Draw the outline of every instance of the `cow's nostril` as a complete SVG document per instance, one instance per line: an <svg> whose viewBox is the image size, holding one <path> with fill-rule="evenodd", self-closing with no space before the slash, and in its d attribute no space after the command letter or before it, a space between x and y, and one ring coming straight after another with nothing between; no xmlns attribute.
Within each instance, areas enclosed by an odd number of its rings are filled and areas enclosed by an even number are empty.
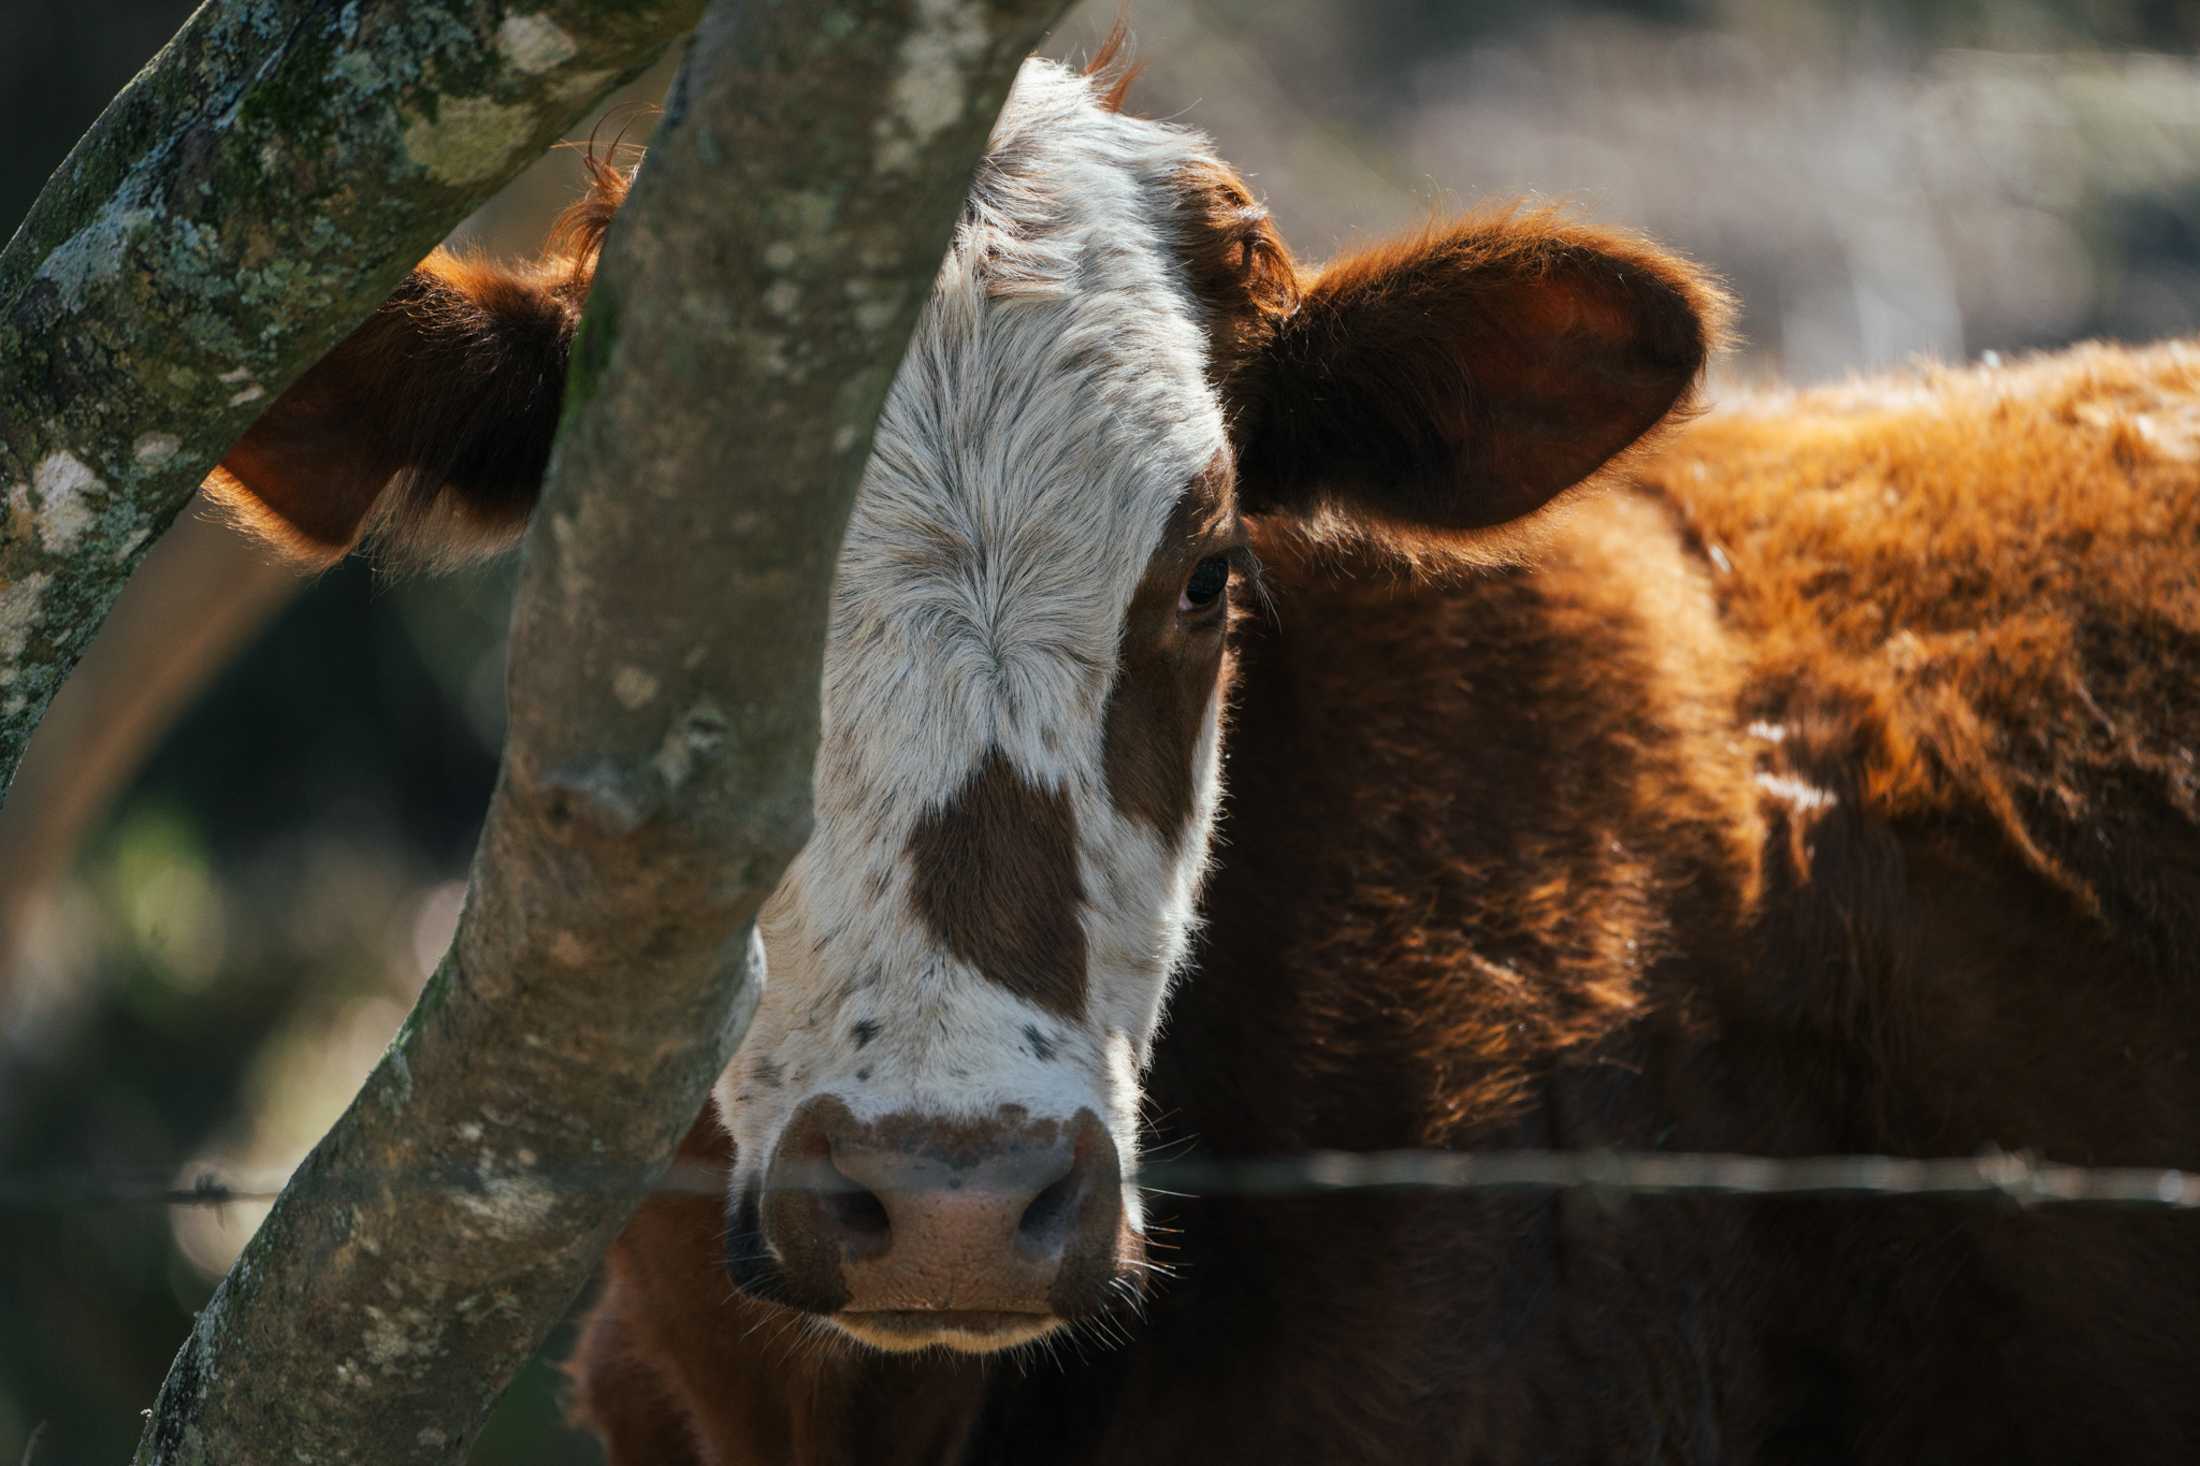
<svg viewBox="0 0 2200 1466"><path fill-rule="evenodd" d="M822 1095L804 1103L783 1135L762 1187L763 1239L776 1259L775 1298L817 1312L853 1319L930 1315L948 1319L989 1314L1037 1319L1076 1317L1111 1298L1122 1244L1119 1170L1106 1129L1088 1109L1069 1122L1029 1120L1021 1111L977 1121L917 1114L892 1114L860 1124L835 1097Z"/></svg>
<svg viewBox="0 0 2200 1466"><path fill-rule="evenodd" d="M1066 1242L1074 1224L1081 1190L1079 1169L1074 1169L1040 1191L1024 1211L1018 1225L1017 1238L1020 1244L1037 1252L1046 1253L1056 1251Z"/></svg>
<svg viewBox="0 0 2200 1466"><path fill-rule="evenodd" d="M819 1200L825 1218L844 1239L854 1243L883 1243L892 1232L889 1214L883 1201L876 1193L835 1166L834 1183L822 1189Z"/></svg>

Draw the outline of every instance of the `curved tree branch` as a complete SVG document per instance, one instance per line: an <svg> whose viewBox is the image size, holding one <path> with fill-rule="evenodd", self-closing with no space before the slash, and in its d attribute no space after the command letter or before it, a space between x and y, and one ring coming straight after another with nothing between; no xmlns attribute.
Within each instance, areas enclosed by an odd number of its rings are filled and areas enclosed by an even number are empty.
<svg viewBox="0 0 2200 1466"><path fill-rule="evenodd" d="M836 550L879 406L929 288L985 137L1017 66L1059 8L1059 0L841 0L810 6L716 2L702 24L633 198L612 233L582 329L551 479L529 537L513 627L509 743L456 943L351 1109L309 1158L200 1317L163 1388L137 1455L141 1462L457 1460L497 1394L572 1298L702 1103L754 1006L751 918L807 834L821 648Z"/></svg>
<svg viewBox="0 0 2200 1466"><path fill-rule="evenodd" d="M145 549L259 411L373 309L447 231L596 103L693 25L703 0L350 0L209 0L72 150L0 256L0 794L4 794L31 731Z"/></svg>
<svg viewBox="0 0 2200 1466"><path fill-rule="evenodd" d="M203 515L185 515L155 543L120 596L104 630L54 701L17 771L17 780L0 815L0 1004L18 976L31 915L65 879L84 840L189 701L305 586L295 569L270 557L263 546Z"/></svg>

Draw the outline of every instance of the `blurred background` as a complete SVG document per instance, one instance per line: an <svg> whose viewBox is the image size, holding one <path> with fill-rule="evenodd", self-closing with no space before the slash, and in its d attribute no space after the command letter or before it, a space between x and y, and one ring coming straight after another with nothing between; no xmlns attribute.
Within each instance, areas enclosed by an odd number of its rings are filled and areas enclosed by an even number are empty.
<svg viewBox="0 0 2200 1466"><path fill-rule="evenodd" d="M262 1215L261 1209L110 1205L71 1192L82 1179L188 1185L205 1170L275 1185L350 1099L449 938L498 755L509 565L435 581L382 579L357 562L304 584L194 513L157 550L36 742L0 821L0 1459L66 1463L122 1460L188 1322ZM1815 382L1924 355L1953 359L2103 336L2148 339L2200 329L2200 5L2174 0L1150 0L1128 11L1146 69L1133 107L1202 126L1255 181L1301 255L1319 256L1493 194L1562 199L1595 218L1641 226L1726 273L1743 301L1745 345L1718 370L1717 394L1775 378ZM187 0L0 5L0 226L10 229L81 130L189 13ZM562 1429L555 1362L570 1342L561 1333L508 1396L473 1458L496 1466L595 1461L589 1441ZM572 156L553 153L458 232L492 252L525 252L579 183ZM1099 0L1075 11L1049 49L1074 59L1098 43L1118 5ZM667 65L615 102L605 132L643 139Z"/></svg>

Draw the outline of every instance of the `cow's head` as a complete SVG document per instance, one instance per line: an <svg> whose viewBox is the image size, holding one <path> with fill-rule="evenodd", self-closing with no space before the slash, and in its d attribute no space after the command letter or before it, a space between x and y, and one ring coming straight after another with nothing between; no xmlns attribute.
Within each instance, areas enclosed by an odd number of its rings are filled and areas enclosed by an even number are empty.
<svg viewBox="0 0 2200 1466"><path fill-rule="evenodd" d="M1486 556L1514 525L1627 450L1686 399L1717 329L1719 298L1690 268L1638 241L1521 213L1484 215L1313 269L1297 266L1244 183L1191 131L1120 114L1106 82L1033 60L1019 78L885 409L840 560L825 668L814 834L763 915L769 985L716 1097L736 1143L727 1263L740 1285L885 1349L1014 1347L1136 1288L1144 1248L1136 1187L1141 1075L1188 948L1219 801L1232 617L1259 590L1247 523L1384 540L1413 555ZM300 482L341 478L326 402L343 397L358 363L320 369L231 454L224 490L250 516L342 552L394 471L421 481L419 462L364 459L346 506L285 504ZM368 330L423 330L454 311L471 337L569 325L583 276L483 277L444 261L414 279L440 303ZM493 508L511 488L468 480L466 462L516 460L442 444L429 479ZM497 388L478 379L442 389L478 397Z"/></svg>

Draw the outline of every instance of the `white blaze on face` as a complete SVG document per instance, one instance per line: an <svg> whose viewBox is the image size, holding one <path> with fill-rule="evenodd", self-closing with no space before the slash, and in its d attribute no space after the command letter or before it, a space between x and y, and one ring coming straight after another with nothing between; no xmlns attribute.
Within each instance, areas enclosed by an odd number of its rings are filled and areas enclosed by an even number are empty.
<svg viewBox="0 0 2200 1466"><path fill-rule="evenodd" d="M1215 803L1219 696L1194 716L1189 820L1167 834L1120 810L1110 792L1104 749L1132 603L1193 482L1228 453L1221 405L1207 378L1207 333L1171 243L1181 170L1209 155L1197 134L1106 112L1088 80L1036 60L1020 76L882 417L839 565L825 672L814 835L764 914L769 981L755 1022L717 1092L740 1152L737 1187L758 1175L795 1106L814 1095L836 1094L860 1120L900 1112L980 1117L1015 1104L1037 1119L1099 1114L1128 1168L1136 1154L1137 1079L1188 936Z"/></svg>

